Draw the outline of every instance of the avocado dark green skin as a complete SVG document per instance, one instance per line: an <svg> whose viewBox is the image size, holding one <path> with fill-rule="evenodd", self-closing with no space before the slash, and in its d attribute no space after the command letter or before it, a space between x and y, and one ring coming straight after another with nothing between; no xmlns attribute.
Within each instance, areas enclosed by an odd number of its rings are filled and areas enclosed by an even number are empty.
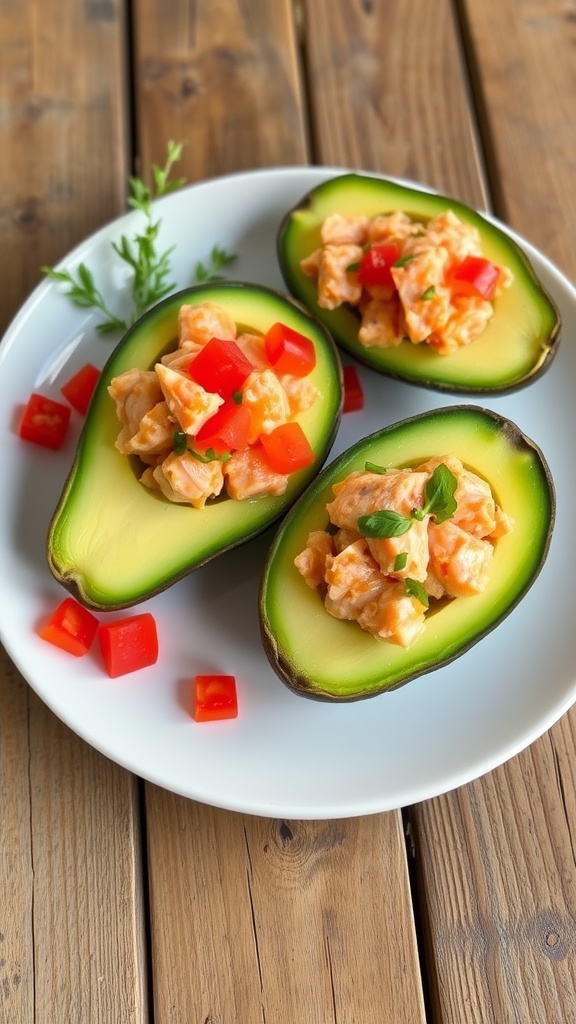
<svg viewBox="0 0 576 1024"><path fill-rule="evenodd" d="M277 237L278 260L288 289L328 327L339 346L361 362L384 375L422 387L453 394L503 394L517 390L535 381L549 368L558 346L561 324L560 312L539 281L525 253L510 236L471 208L445 196L408 187L389 180L356 174L344 174L331 178L310 191L283 219ZM509 267L515 275L512 284L495 302L495 312L491 322L480 337L451 356L440 356L424 344L414 345L407 341L395 348L366 348L357 341L359 319L353 308L344 306L332 311L323 309L317 303L317 284L300 270L300 260L319 247L321 222L331 213L374 215L401 210L420 220L429 220L448 209L479 230L484 255L498 264Z"/></svg>
<svg viewBox="0 0 576 1024"><path fill-rule="evenodd" d="M144 315L124 336L105 365L86 418L72 467L50 526L47 544L48 564L55 578L85 606L101 610L113 610L129 607L160 592L209 560L261 533L286 512L323 464L339 428L342 405L342 372L337 350L327 330L295 301L275 290L241 282L219 282L193 287L170 296ZM311 375L321 392L312 409L298 417L315 452L315 464L290 476L287 490L283 496L241 501L225 499L207 503L204 510L171 503L140 484L132 461L114 448L120 425L107 388L112 378L133 367L148 369L176 342L178 308L184 303L199 303L205 300L222 306L246 329L264 333L275 321L281 321L313 338L318 362Z"/></svg>
<svg viewBox="0 0 576 1024"><path fill-rule="evenodd" d="M326 466L287 515L276 534L262 576L259 603L261 638L270 664L279 677L296 694L321 701L340 702L361 700L393 690L460 657L503 621L521 601L538 576L548 553L555 518L555 492L550 470L540 449L511 420L476 406L456 405L401 421L363 439ZM471 469L490 482L498 504L515 519L514 531L496 542L489 585L484 595L453 599L428 616L424 635L408 650L377 640L353 622L336 619L325 610L321 596L307 585L294 566L294 558L305 547L309 532L327 528L326 504L332 497L332 485L369 461L385 466L415 465L432 456L450 453L459 457Z"/></svg>

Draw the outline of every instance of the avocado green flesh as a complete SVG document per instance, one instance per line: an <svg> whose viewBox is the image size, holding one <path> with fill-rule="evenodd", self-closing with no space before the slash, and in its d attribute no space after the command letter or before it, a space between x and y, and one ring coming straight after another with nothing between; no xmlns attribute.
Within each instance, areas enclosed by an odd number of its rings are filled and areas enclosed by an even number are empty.
<svg viewBox="0 0 576 1024"><path fill-rule="evenodd" d="M53 573L83 604L102 609L125 608L151 596L213 557L255 535L281 515L306 486L326 457L339 425L342 398L341 369L335 347L326 330L295 303L272 290L250 285L225 283L200 286L170 296L142 318L119 343L105 367L91 403L74 462L52 522L48 540L48 560ZM282 496L240 501L219 498L202 509L171 503L139 483L135 463L114 447L120 427L113 401L106 389L112 378L134 367L150 369L164 351L175 346L177 314L182 303L197 303L209 301L224 307L238 324L249 325L252 331L263 333L278 320L310 337L315 343L316 365L310 377L321 393L311 409L297 416L318 459L314 465L290 476L287 490Z"/></svg>
<svg viewBox="0 0 576 1024"><path fill-rule="evenodd" d="M277 534L264 571L260 599L260 619L264 646L275 672L297 693L312 698L336 701L358 700L395 688L456 658L494 628L514 607L530 587L544 562L553 528L554 512L554 490L549 470L540 450L510 421L478 407L456 406L404 420L359 442L325 468L284 520ZM437 610L427 616L424 634L408 649L377 640L355 623L336 619L327 612L317 591L310 588L293 565L295 557L304 549L309 533L327 527L326 503L332 499L332 484L363 468L367 460L387 467L419 464L431 456L451 453L489 482L498 505L514 519L514 531L496 541L488 588L482 595L458 598L442 603Z"/></svg>
<svg viewBox="0 0 576 1024"><path fill-rule="evenodd" d="M539 282L527 258L513 239L469 207L440 195L409 188L389 181L351 174L335 177L317 187L285 218L278 235L278 254L283 275L289 290L324 322L339 345L361 361L379 372L422 386L459 393L506 392L522 387L544 372L556 351L560 327L559 312ZM400 210L419 220L429 220L450 208L461 220L478 228L484 256L498 265L508 267L513 273L513 282L494 302L494 316L481 336L451 356L441 356L424 343L416 345L406 341L396 348L365 348L358 341L359 318L350 307L343 306L331 311L320 308L317 301L317 284L300 270L300 261L320 246L320 230L323 220L330 214L374 216Z"/></svg>

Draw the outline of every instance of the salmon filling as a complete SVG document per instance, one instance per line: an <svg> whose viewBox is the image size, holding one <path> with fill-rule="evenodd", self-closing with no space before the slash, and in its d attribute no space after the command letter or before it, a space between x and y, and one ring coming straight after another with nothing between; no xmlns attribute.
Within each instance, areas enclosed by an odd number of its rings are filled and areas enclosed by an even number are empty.
<svg viewBox="0 0 576 1024"><path fill-rule="evenodd" d="M150 370L131 369L113 379L108 387L121 425L115 447L126 456L138 456L143 464L140 483L171 501L199 508L222 493L236 501L284 494L290 474L278 471L262 443L262 435L272 435L275 429L296 421L298 414L312 407L320 393L309 377L290 374L277 374L268 361L264 335L242 332L224 309L206 302L195 305L184 305L179 309L177 345ZM245 367L244 378L232 395L225 397L195 381L194 362L213 340L233 343ZM214 425L222 422L223 414L227 416L225 433L218 434ZM212 439L206 444L201 443L203 436Z"/></svg>
<svg viewBox="0 0 576 1024"><path fill-rule="evenodd" d="M329 528L310 533L305 549L295 558L295 566L309 586L319 592L327 611L336 618L354 621L376 638L408 648L414 644L425 628L426 615L441 601L483 594L488 584L495 542L513 529L513 520L498 507L488 483L465 467L454 455L433 458L414 468L375 469L368 464L366 470L356 471L333 486L333 500L327 504Z"/></svg>
<svg viewBox="0 0 576 1024"><path fill-rule="evenodd" d="M494 314L494 301L512 281L512 272L483 258L478 229L463 222L449 209L426 224L412 220L406 213L398 212L374 217L331 215L324 220L321 229L321 247L301 261L301 270L317 282L319 307L332 310L345 303L357 310L360 318L358 341L365 347L394 347L405 341L415 344L425 343L440 355L451 355L480 336Z"/></svg>

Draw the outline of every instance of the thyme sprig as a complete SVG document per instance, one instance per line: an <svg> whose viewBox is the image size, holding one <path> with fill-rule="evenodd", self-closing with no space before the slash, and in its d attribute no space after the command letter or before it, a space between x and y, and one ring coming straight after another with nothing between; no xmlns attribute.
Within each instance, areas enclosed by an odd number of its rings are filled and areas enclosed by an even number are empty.
<svg viewBox="0 0 576 1024"><path fill-rule="evenodd" d="M171 258L174 246L159 252L158 243L161 220L155 217L155 202L160 198L183 187L186 183L185 177L171 178L174 165L181 159L184 143L169 141L164 166L152 165L153 186L149 187L139 178L133 175L129 179L130 193L127 200L128 206L142 213L145 221L143 229L130 238L124 234L110 244L123 263L130 268L132 278L131 289L132 309L129 318L125 319L115 314L108 306L89 267L82 261L75 273L44 266L40 269L51 279L67 286L67 295L74 304L82 308L98 310L103 318L96 328L102 335L125 330L150 308L173 291L177 285L170 279L172 273ZM211 252L208 264L197 263L194 283L203 283L221 278L217 272L232 263L235 257L216 244Z"/></svg>

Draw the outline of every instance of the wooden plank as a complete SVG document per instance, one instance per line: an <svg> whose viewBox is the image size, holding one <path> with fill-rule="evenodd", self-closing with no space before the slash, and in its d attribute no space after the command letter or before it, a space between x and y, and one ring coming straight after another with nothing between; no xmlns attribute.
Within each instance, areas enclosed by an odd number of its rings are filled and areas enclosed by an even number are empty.
<svg viewBox="0 0 576 1024"><path fill-rule="evenodd" d="M136 781L83 743L59 722L32 693L3 652L0 658L0 865L0 1023L29 1024L39 1020L143 1024L147 1018L141 896L138 798ZM6 0L0 12L0 181L0 222L2 226L0 322L4 327L40 276L40 264L54 262L87 233L123 209L126 186L126 108L122 63L125 33L121 3L52 1L49 12L31 0Z"/></svg>
<svg viewBox="0 0 576 1024"><path fill-rule="evenodd" d="M464 25L474 67L477 101L487 145L488 172L497 213L549 256L573 280L576 276L576 204L572 201L576 159L573 124L576 99L575 63L576 15L573 5L562 0L525 0L520 4L509 0L479 4L466 0Z"/></svg>
<svg viewBox="0 0 576 1024"><path fill-rule="evenodd" d="M424 1018L402 824L399 813L345 822L276 822L207 808L147 786L147 803L155 1022L220 1021L362 1020L364 1024L415 1024ZM307 153L290 3L217 3L192 11L188 4L143 0L137 6L137 119L143 167L160 158L168 137L189 139L180 169L191 180L251 166L302 163ZM189 969L182 970L182 950L188 950Z"/></svg>
<svg viewBox="0 0 576 1024"><path fill-rule="evenodd" d="M138 147L144 168L163 159L168 138L187 141L181 169L191 181L233 171L285 163L300 164L306 162L306 148L291 4L285 0L272 4L257 0L246 3L233 3L222 0L208 4L193 4L180 0L168 4L153 0L136 0L134 11L137 69L136 123Z"/></svg>
<svg viewBox="0 0 576 1024"><path fill-rule="evenodd" d="M0 44L2 53L0 179L0 221L3 243L3 283L0 328L2 332L22 301L41 278L40 266L56 262L73 246L125 207L127 146L125 141L126 107L122 61L124 38L123 8L119 0L92 1L79 5L70 0L52 0L49 17L35 0L7 0L0 11Z"/></svg>
<svg viewBox="0 0 576 1024"><path fill-rule="evenodd" d="M316 162L375 171L423 183L480 207L486 205L474 121L470 118L467 85L450 1L411 0L409 18L404 0L389 0L385 5L369 0L357 4L335 3L330 0L307 0L305 7L305 50Z"/></svg>
<svg viewBox="0 0 576 1024"><path fill-rule="evenodd" d="M148 787L147 800L149 831L152 940L156 1023L198 1021L361 1021L365 1024L414 1024L425 1019L416 968L417 954L412 923L406 904L407 880L401 817L393 814L334 822L275 821L211 809ZM186 950L188 969L182 970L182 950Z"/></svg>
<svg viewBox="0 0 576 1024"><path fill-rule="evenodd" d="M428 956L434 1005L439 1021L466 1020L468 1024L510 1024L526 1020L576 1022L576 864L576 776L575 772L576 716L573 710L525 752L478 782L412 810L424 904L427 909ZM497 213L554 259L572 277L576 276L576 213L572 185L576 148L570 119L576 103L576 80L574 76L574 12L562 2L528 2L521 4L491 0L481 4L466 3L467 40L476 69L476 83L484 130L488 137L488 164Z"/></svg>

